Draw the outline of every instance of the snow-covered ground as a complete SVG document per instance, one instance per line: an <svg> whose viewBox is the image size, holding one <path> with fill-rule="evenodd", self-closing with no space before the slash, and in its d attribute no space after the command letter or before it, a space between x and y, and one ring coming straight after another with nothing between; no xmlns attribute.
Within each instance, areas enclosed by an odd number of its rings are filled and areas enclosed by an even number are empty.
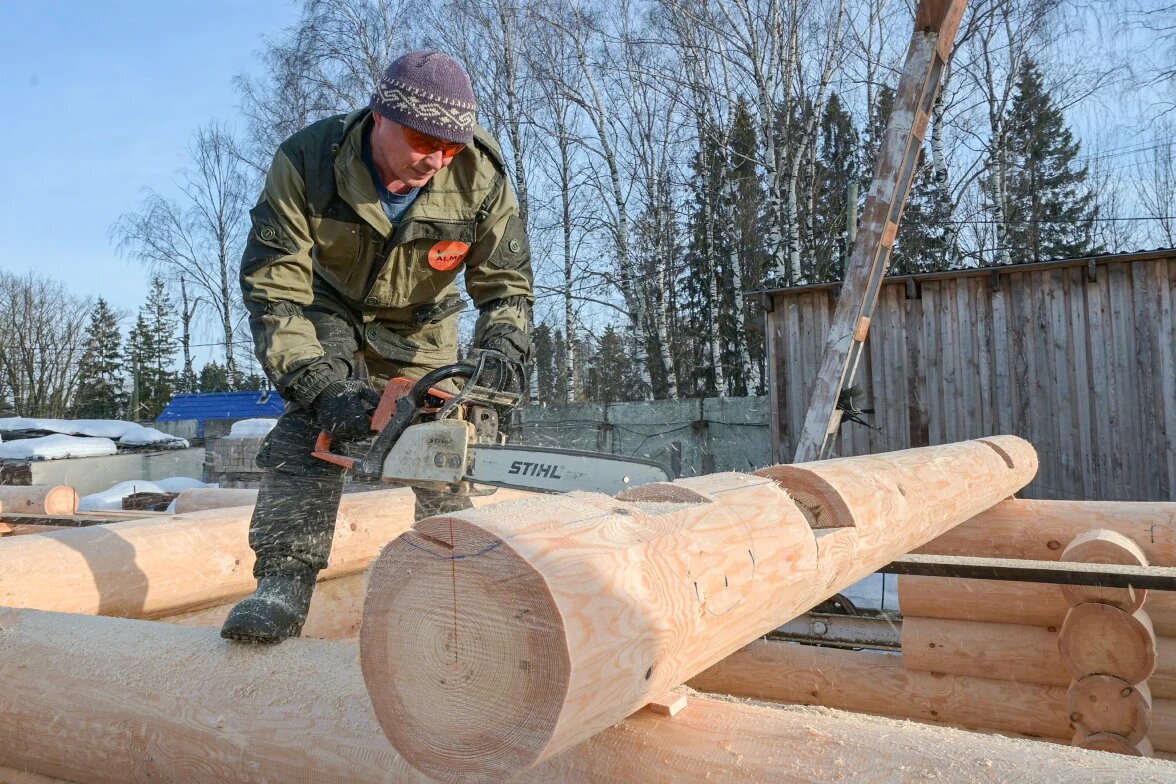
<svg viewBox="0 0 1176 784"><path fill-rule="evenodd" d="M48 459L113 454L115 450L107 447L117 441L119 445L130 446L157 445L172 448L186 448L190 444L185 440L136 423L117 420L72 420L13 417L0 419L0 433L29 430L49 431L67 437L82 437L67 442L56 436L26 439L0 447L0 457L23 459ZM85 445L79 442L103 442L101 446L97 444ZM11 445L15 451L6 450Z"/></svg>
<svg viewBox="0 0 1176 784"><path fill-rule="evenodd" d="M174 493L193 488L216 487L188 477L172 477L154 481L137 479L120 482L105 491L84 496L79 498L78 512L89 511L98 511L121 510L123 499L128 495L145 492L158 493Z"/></svg>

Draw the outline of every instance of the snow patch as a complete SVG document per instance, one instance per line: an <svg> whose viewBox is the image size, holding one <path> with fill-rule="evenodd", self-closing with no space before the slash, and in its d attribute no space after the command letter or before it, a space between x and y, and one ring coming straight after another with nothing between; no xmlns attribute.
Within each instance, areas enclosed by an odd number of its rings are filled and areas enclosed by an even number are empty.
<svg viewBox="0 0 1176 784"><path fill-rule="evenodd" d="M99 511L122 510L123 498L136 493L175 493L187 489L209 486L204 483L189 477L172 477L155 481L139 479L121 481L105 491L84 496L79 499L78 511Z"/></svg>
<svg viewBox="0 0 1176 784"><path fill-rule="evenodd" d="M276 418L253 418L233 422L228 439L248 439L263 438L271 431L278 421Z"/></svg>
<svg viewBox="0 0 1176 784"><path fill-rule="evenodd" d="M167 444L185 448L190 444L185 440L136 423L117 420L72 420L13 417L0 420L0 431L44 430L62 434L78 436L87 436L117 440L124 445L133 446L153 444Z"/></svg>
<svg viewBox="0 0 1176 784"><path fill-rule="evenodd" d="M112 455L117 454L117 447L110 438L100 437L78 437L60 434L18 440L0 444L0 458L23 460L43 460Z"/></svg>
<svg viewBox="0 0 1176 784"><path fill-rule="evenodd" d="M850 600L858 608L898 610L897 576L893 575L876 573L871 575L839 592Z"/></svg>

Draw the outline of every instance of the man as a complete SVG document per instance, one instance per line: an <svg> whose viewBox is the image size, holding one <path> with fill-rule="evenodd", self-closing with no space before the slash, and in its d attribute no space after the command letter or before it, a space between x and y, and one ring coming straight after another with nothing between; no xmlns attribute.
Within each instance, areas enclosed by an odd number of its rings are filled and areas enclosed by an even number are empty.
<svg viewBox="0 0 1176 784"><path fill-rule="evenodd" d="M385 72L368 108L316 122L284 141L275 155L262 196L251 213L252 227L242 261L241 284L258 358L288 406L258 453L257 463L266 470L248 536L256 558L257 591L234 607L222 629L222 637L245 642L277 642L301 632L318 571L327 564L343 482L343 469L310 456L318 433L325 429L337 442L371 437L369 416L380 395L375 388L394 376L418 377L457 360L457 315L465 306L453 283L463 268L467 292L480 312L473 341L492 367L521 391L520 365L529 356L532 279L528 241L498 145L476 123L476 102L468 75L458 63L440 52L418 51L397 59ZM468 499L417 491L417 518L468 506Z"/></svg>

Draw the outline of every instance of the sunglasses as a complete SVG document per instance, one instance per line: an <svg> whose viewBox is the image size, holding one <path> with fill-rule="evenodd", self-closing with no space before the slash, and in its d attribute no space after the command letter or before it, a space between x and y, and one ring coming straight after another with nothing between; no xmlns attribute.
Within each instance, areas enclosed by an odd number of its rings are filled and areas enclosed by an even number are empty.
<svg viewBox="0 0 1176 784"><path fill-rule="evenodd" d="M422 133L406 126L401 126L406 140L410 147L419 154L428 155L440 150L445 158L449 158L458 154L467 146L463 143L451 142Z"/></svg>

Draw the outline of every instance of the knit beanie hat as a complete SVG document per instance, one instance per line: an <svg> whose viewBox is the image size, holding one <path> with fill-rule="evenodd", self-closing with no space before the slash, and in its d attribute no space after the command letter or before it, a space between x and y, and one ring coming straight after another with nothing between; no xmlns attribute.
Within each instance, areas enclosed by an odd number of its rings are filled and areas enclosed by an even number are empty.
<svg viewBox="0 0 1176 784"><path fill-rule="evenodd" d="M380 80L371 101L371 109L390 120L434 137L454 142L467 144L472 141L477 108L470 78L462 66L454 59L438 51L422 50L407 54L397 59L389 66Z"/></svg>

